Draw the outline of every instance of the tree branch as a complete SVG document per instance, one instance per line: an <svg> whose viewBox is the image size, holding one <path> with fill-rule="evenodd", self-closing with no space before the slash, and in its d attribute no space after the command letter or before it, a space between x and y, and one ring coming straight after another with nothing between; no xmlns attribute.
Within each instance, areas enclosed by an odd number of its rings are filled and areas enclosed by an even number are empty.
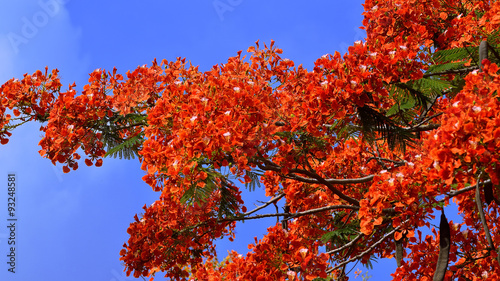
<svg viewBox="0 0 500 281"><path fill-rule="evenodd" d="M259 206L253 210L245 213L241 215L245 216L249 215L258 211L278 201L283 197L286 195L283 193L277 196L272 198L271 200L260 206Z"/></svg>
<svg viewBox="0 0 500 281"><path fill-rule="evenodd" d="M466 187L459 190L454 190L446 194L449 198L451 198L468 191L475 189L476 187L475 185L471 185L471 186ZM491 182L491 180L487 180L480 183L478 184L481 186L485 184L487 184ZM445 201L446 199L444 198L440 200L437 202L441 203Z"/></svg>
<svg viewBox="0 0 500 281"><path fill-rule="evenodd" d="M361 178L341 179L324 179L324 181L330 184L336 184L343 185L361 183L365 183L370 181L374 179L374 175L369 175ZM307 183L314 183L319 184L322 183L317 180L318 179L311 178L307 178L293 174L287 176L291 179L299 180L299 181Z"/></svg>
<svg viewBox="0 0 500 281"><path fill-rule="evenodd" d="M278 217L282 216L287 218L284 220L289 220L295 218L312 214L329 210L340 209L348 209L357 210L360 208L356 206L346 205L334 205L330 206L327 206L296 213L278 213L268 214L256 215L248 217L243 217L243 216L232 218L227 218L219 221L241 221L246 220L259 219L269 217ZM256 210L252 211L253 212Z"/></svg>
<svg viewBox="0 0 500 281"><path fill-rule="evenodd" d="M445 113L441 112L439 113L438 113L428 117L425 117L425 119L419 119L424 117L423 116L418 119L423 120L420 122L415 126L412 127L419 127L423 125L424 123L428 122L433 119ZM428 111L426 111L425 115L426 115Z"/></svg>
<svg viewBox="0 0 500 281"><path fill-rule="evenodd" d="M326 252L326 254L327 254L331 255L344 250L350 247L365 234L361 233L359 235L354 238L354 239L343 246L339 248Z"/></svg>
<svg viewBox="0 0 500 281"><path fill-rule="evenodd" d="M352 183L367 182L373 179L374 176L368 176L359 181L359 179L325 179L318 175L317 173L301 169L293 168L295 169L290 169L288 174L283 176L293 179L308 183L313 183L322 184L328 187L331 191L342 199L356 206L359 206L359 201L355 199L344 194L333 186L332 184L347 184ZM281 173L282 168L278 165L267 159L261 158L260 160L265 164L260 163L256 163L260 169L265 170L269 170ZM310 178L306 178L293 174L297 173L304 174Z"/></svg>
<svg viewBox="0 0 500 281"><path fill-rule="evenodd" d="M285 220L289 220L298 217L307 215L324 211L328 210L339 209L344 209L359 210L359 208L358 206L346 205L333 205L331 206L327 206L314 209L311 209L306 211L300 212L293 214L289 214L290 216Z"/></svg>
<svg viewBox="0 0 500 281"><path fill-rule="evenodd" d="M369 253L386 239L392 235L398 230L400 229L402 225L409 221L409 219L405 220L402 224L395 228L393 230L386 234L380 239L372 245L366 250L359 254L339 264L333 268L328 270L327 273L330 273L335 270L353 261L361 258L365 255Z"/></svg>
<svg viewBox="0 0 500 281"><path fill-rule="evenodd" d="M436 129L440 127L440 124L429 124L427 125L420 125L413 127L397 127L400 129L409 132L419 132L428 131ZM383 130L394 131L394 130L390 128L388 129L383 129L378 127L374 127L374 131L381 131ZM353 127L360 130L362 129L362 126L356 125L352 125L352 127Z"/></svg>
<svg viewBox="0 0 500 281"><path fill-rule="evenodd" d="M386 158L374 156L367 159L366 163L370 162L372 160L385 161L393 163L397 167L402 166L406 163L403 161L399 161Z"/></svg>

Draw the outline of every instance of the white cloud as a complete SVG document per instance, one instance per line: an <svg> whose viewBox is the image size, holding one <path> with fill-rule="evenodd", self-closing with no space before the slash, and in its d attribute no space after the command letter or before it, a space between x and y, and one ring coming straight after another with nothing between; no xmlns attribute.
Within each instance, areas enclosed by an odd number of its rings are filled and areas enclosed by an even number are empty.
<svg viewBox="0 0 500 281"><path fill-rule="evenodd" d="M14 1L6 3L0 14L0 47L2 63L0 67L0 84L13 77L21 77L25 73L31 73L46 66L50 69L57 68L61 70L63 78L68 77L73 80L63 80L63 85L67 85L75 80L80 80L87 75L86 70L89 61L80 54L81 33L80 29L72 25L68 11L64 3L69 1L57 0L40 0L38 1ZM4 64L4 58L8 63Z"/></svg>

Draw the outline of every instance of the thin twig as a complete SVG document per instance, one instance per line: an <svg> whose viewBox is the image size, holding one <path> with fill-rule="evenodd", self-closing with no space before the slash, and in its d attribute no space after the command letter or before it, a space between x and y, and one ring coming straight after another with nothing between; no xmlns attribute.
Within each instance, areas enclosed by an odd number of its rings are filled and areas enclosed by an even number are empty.
<svg viewBox="0 0 500 281"><path fill-rule="evenodd" d="M350 259L339 264L333 268L328 270L327 272L328 274L337 269L357 259L361 258L365 255L369 253L386 239L392 235L404 225L402 224L404 224L410 220L408 219L407 219L400 225L385 235L366 250L359 254L354 257L350 258Z"/></svg>
<svg viewBox="0 0 500 281"><path fill-rule="evenodd" d="M220 220L221 222L224 221L224 222L229 221L239 221L246 220L259 219L269 217L281 217L279 216L287 217L283 220L289 220L295 218L312 214L329 210L340 209L348 209L357 210L360 208L356 206L346 205L334 205L332 206L328 206L296 213L290 214L292 213L278 213L266 214L256 215L247 217L239 216L241 217L228 218Z"/></svg>
<svg viewBox="0 0 500 281"><path fill-rule="evenodd" d="M421 132L428 131L436 129L440 127L440 124L430 124L426 125L422 125L411 127L398 127L398 129L403 130L409 132ZM362 126L356 125L352 125L353 128L360 129L362 128ZM376 131L379 131L383 129L379 127L374 127L375 132ZM395 131L395 129L389 128L388 127L387 131Z"/></svg>
<svg viewBox="0 0 500 281"><path fill-rule="evenodd" d="M423 126L419 126L407 128L401 128L409 132L419 132L430 131L438 128L442 125L438 124L430 124Z"/></svg>
<svg viewBox="0 0 500 281"><path fill-rule="evenodd" d="M339 190L335 188L332 184L346 184L345 180L329 179L325 179L316 173L314 172L301 169L294 168L289 170L289 174L283 176L298 180L303 182L310 183L324 184L331 191L342 199L356 206L359 206L359 201L351 197L344 194ZM259 159L265 163L256 163L261 170L269 170L281 173L282 169L280 166L267 159ZM298 176L293 173L298 173L303 174L309 177L309 178ZM370 181L373 178L369 176L364 178L367 178L364 182Z"/></svg>
<svg viewBox="0 0 500 281"><path fill-rule="evenodd" d="M377 160L390 162L395 164L395 166L401 166L405 164L405 162L403 161L399 161L386 158L374 156L369 158L368 158L366 162L367 163L372 160Z"/></svg>
<svg viewBox="0 0 500 281"><path fill-rule="evenodd" d="M286 195L283 193L277 196L272 198L271 200L260 206L259 206L251 211L241 214L244 216L247 216L260 210L278 201L283 197Z"/></svg>
<svg viewBox="0 0 500 281"><path fill-rule="evenodd" d="M474 185L470 185L472 186L469 186L459 190L454 190L450 192L447 194L446 195L450 198L454 197L465 192L475 189L477 187ZM487 180L480 183L479 184L479 185L483 186L481 185L487 184L491 182L491 180ZM445 201L446 199L444 198L440 200L437 202L441 203Z"/></svg>
<svg viewBox="0 0 500 281"><path fill-rule="evenodd" d="M380 150L377 142L375 140L374 144L376 151L377 160L378 159L382 158L381 157ZM385 163L379 160L376 161L382 166L384 170L388 170L388 168L385 164Z"/></svg>
<svg viewBox="0 0 500 281"><path fill-rule="evenodd" d="M365 234L361 233L360 234L353 239L353 240L341 247L330 251L326 252L326 254L331 255L344 250L345 249L350 247Z"/></svg>
<svg viewBox="0 0 500 281"><path fill-rule="evenodd" d="M327 206L318 208L292 214L287 218L286 217L287 220L302 216L324 211L328 210L339 209L344 209L359 210L359 207L357 206L345 205L334 205L330 206Z"/></svg>
<svg viewBox="0 0 500 281"><path fill-rule="evenodd" d="M419 127L433 119L445 113L441 112L436 114L435 114L431 116L427 117L417 124L418 125L412 126L415 127Z"/></svg>

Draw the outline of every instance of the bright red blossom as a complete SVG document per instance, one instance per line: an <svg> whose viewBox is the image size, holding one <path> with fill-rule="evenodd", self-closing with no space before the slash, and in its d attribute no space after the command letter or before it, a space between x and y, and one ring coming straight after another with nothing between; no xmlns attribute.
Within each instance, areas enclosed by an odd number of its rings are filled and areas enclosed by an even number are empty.
<svg viewBox="0 0 500 281"><path fill-rule="evenodd" d="M355 42L344 56L337 52L318 58L311 72L279 56L283 52L273 44L250 46L247 58L240 53L204 73L180 59L140 67L124 75L99 69L90 74L89 82L78 95L74 84L62 92L57 70L38 71L19 80L11 79L0 87L0 144L7 144L13 128L27 121L42 121L41 156L62 164L64 173L76 170L80 161L100 168L106 155L137 156L146 175L142 179L159 193L159 199L132 222L128 230L130 237L120 254L129 275L151 277L161 274L175 280L309 280L329 277L346 280L347 265L354 261L369 262L372 257L396 257L399 265L393 280L431 280L436 272L442 239L438 230L432 228L432 235L423 236L419 227L430 227L430 219L452 199L458 206L464 221L450 224L450 253L444 277L449 279L470 280L482 276L495 281L500 274L498 248L500 241L498 207L500 200L500 106L499 49L500 1L378 1L366 0L363 27L367 33L366 42ZM226 237L233 240L236 222L275 216L279 222L269 227L265 236L251 245L246 256L232 251L226 259L218 261L215 250L215 239ZM234 178L251 187L261 184L267 203L248 211ZM483 58L478 48L485 39L489 45L489 58ZM275 209L264 215L254 213L266 207ZM480 209L487 213L481 222L477 214Z"/></svg>

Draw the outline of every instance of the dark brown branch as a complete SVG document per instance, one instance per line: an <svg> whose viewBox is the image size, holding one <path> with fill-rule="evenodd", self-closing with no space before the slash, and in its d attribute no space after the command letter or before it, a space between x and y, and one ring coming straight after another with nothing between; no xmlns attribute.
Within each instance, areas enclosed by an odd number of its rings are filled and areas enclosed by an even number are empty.
<svg viewBox="0 0 500 281"><path fill-rule="evenodd" d="M450 192L447 194L446 195L450 198L454 197L465 192L472 190L473 190L477 187L475 185L471 185L471 186L466 187L459 190L455 190ZM491 180L487 180L480 183L478 184L481 186L485 184L491 183ZM437 202L441 203L445 201L446 199L444 198L440 200Z"/></svg>
<svg viewBox="0 0 500 281"><path fill-rule="evenodd" d="M331 206L327 206L300 212L293 214L289 214L289 217L285 219L288 220L298 217L307 215L324 211L329 210L340 209L344 209L359 210L359 207L355 206L347 205L335 205Z"/></svg>
<svg viewBox="0 0 500 281"><path fill-rule="evenodd" d="M315 173L309 173L305 175L307 175L314 178L318 181L318 183L325 185L331 191L342 199L356 206L359 206L359 201L351 197L344 194L340 191L334 187L332 183L327 181L323 178ZM343 184L348 184L345 180ZM338 180L336 181L340 181L342 180ZM368 179L371 180L372 178Z"/></svg>
<svg viewBox="0 0 500 281"><path fill-rule="evenodd" d="M282 216L287 218L285 219L288 220L295 218L312 214L329 210L340 209L348 209L357 210L360 208L356 206L346 205L334 205L332 206L327 206L315 209L313 209L301 212L293 213L280 213L268 214L256 215L247 217L241 216L240 217L228 218L219 221L222 221L220 222L235 221L241 221L246 220L259 219L269 217L278 217Z"/></svg>
<svg viewBox="0 0 500 281"><path fill-rule="evenodd" d="M271 200L260 206L259 206L253 210L245 213L241 215L245 216L249 215L258 211L278 201L283 197L286 195L283 193L277 196L272 198Z"/></svg>
<svg viewBox="0 0 500 281"><path fill-rule="evenodd" d="M445 113L441 112L439 113L438 113L428 117L425 117L425 119L422 118L424 118L423 116L418 119L422 119L421 120L423 119L423 121L422 121L415 126L412 127L419 127L433 119ZM426 111L425 115L429 112L427 111Z"/></svg>
<svg viewBox="0 0 500 281"><path fill-rule="evenodd" d="M325 181L332 184L340 184L344 185L346 184L365 183L371 181L372 181L375 176L376 175L370 175L360 178L342 179L326 179Z"/></svg>
<svg viewBox="0 0 500 281"><path fill-rule="evenodd" d="M491 256L490 252L488 252L483 256L477 257L475 258L471 257L467 257L465 262L464 262L461 264L456 265L458 264L453 265L454 268L459 269L465 268L468 265L477 261Z"/></svg>
<svg viewBox="0 0 500 281"><path fill-rule="evenodd" d="M427 125L418 126L412 127L399 127L399 129L409 132L419 132L428 131L436 129L440 127L440 124L429 124ZM374 131L381 131L382 129L377 127L373 127ZM362 129L362 127L358 125L353 125L354 128L358 129ZM394 130L390 128L389 129L385 129L383 130L393 131L395 131Z"/></svg>
<svg viewBox="0 0 500 281"><path fill-rule="evenodd" d="M408 128L402 128L410 132L420 132L433 130L438 128L442 125L438 124L430 124L423 126L419 126Z"/></svg>
<svg viewBox="0 0 500 281"><path fill-rule="evenodd" d="M369 175L361 178L341 179L324 179L327 183L332 184L346 185L348 184L365 183L370 181L374 179L374 175ZM311 178L307 178L293 174L288 176L290 179L294 179L302 182L309 183L313 183L317 184L320 183L317 179Z"/></svg>
<svg viewBox="0 0 500 281"><path fill-rule="evenodd" d="M405 164L405 162L403 161L399 161L386 158L374 156L367 159L366 163L371 162L369 161L374 160L385 161L390 162L395 164L395 166L401 166Z"/></svg>
<svg viewBox="0 0 500 281"><path fill-rule="evenodd" d="M294 168L289 170L289 174L284 176L289 178L294 179L308 183L315 183L324 185L340 198L356 206L359 206L359 201L355 199L344 194L333 186L332 184L343 184L356 183L356 181L350 182L353 179L338 180L330 179L326 180L317 174L313 172L301 169ZM269 160L265 159L260 159L266 164L257 163L258 167L263 170L269 170L281 173L281 167ZM360 182L366 182L371 180L374 176L368 176ZM298 173L303 174L309 177L309 179L298 176L293 173Z"/></svg>

